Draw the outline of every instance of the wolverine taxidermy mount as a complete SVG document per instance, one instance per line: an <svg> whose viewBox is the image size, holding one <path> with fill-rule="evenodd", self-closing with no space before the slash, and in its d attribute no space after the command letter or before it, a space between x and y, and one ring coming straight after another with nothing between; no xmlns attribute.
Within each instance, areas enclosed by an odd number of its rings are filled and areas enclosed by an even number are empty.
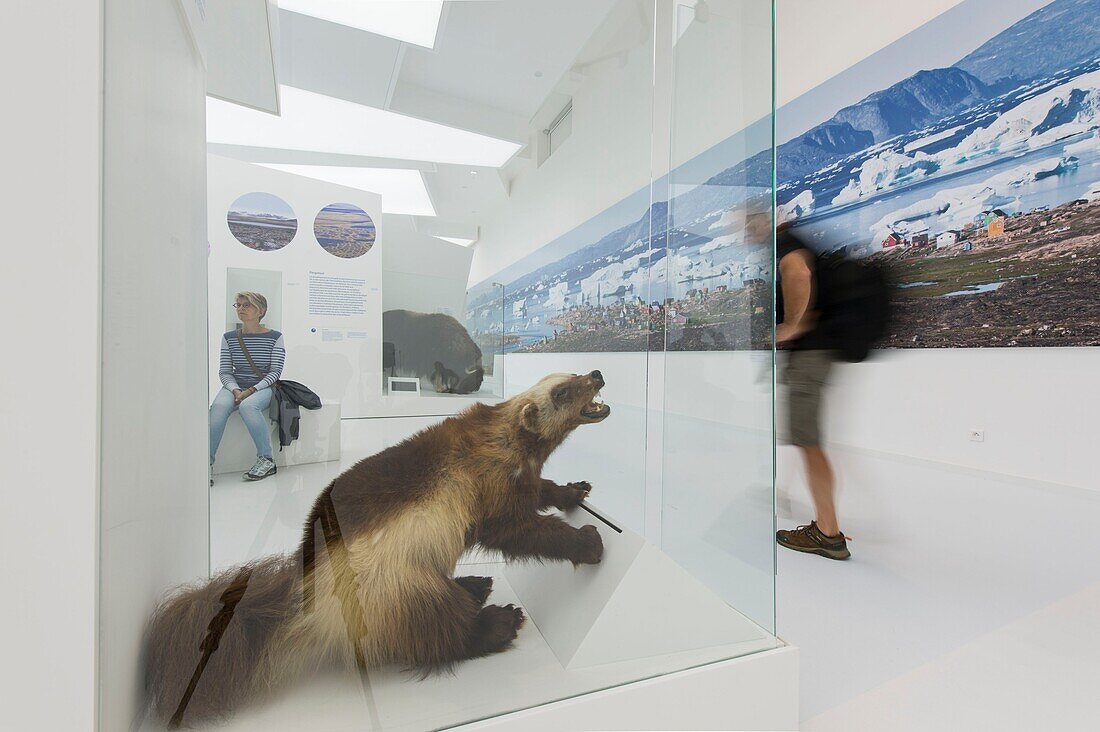
<svg viewBox="0 0 1100 732"><path fill-rule="evenodd" d="M599 370L585 375L552 374L513 398L492 406L480 403L350 467L323 490L308 516L297 553L267 558L220 574L204 584L180 589L166 599L151 619L146 641L147 685L156 713L173 725L222 717L331 658L368 667L395 663L425 674L508 648L526 618L516 606L485 605L493 583L488 577L453 577L460 556L474 545L500 551L506 559L564 560L576 565L600 563L604 546L595 525L574 528L544 509L577 507L592 487L584 482L561 485L540 477L544 462L576 427L603 421L611 412L598 396L605 382Z"/></svg>

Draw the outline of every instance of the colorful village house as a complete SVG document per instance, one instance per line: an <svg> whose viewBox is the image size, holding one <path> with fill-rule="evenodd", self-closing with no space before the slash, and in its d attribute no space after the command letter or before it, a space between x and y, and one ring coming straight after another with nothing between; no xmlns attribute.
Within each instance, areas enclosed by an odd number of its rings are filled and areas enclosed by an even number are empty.
<svg viewBox="0 0 1100 732"><path fill-rule="evenodd" d="M882 249L886 249L904 245L904 239L896 233L892 232L881 244Z"/></svg>
<svg viewBox="0 0 1100 732"><path fill-rule="evenodd" d="M936 249L942 249L958 244L961 232L957 230L948 230L938 235L936 239Z"/></svg>

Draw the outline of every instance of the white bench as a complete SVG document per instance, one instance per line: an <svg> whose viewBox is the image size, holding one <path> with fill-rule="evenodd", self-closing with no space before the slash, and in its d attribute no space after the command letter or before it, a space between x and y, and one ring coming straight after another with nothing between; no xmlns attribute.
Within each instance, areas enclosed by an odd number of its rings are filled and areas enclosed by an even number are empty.
<svg viewBox="0 0 1100 732"><path fill-rule="evenodd" d="M300 409L299 438L280 451L276 424L270 421L271 439L275 461L278 467L337 460L341 457L341 410L339 402L323 400L321 409L314 410ZM247 471L256 461L256 448L239 414L235 413L230 415L217 456L213 472L217 474Z"/></svg>

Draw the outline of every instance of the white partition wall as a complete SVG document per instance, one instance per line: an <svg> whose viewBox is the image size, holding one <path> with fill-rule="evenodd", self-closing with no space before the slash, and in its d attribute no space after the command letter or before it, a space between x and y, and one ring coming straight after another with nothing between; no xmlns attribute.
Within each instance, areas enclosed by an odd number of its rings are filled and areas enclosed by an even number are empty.
<svg viewBox="0 0 1100 732"><path fill-rule="evenodd" d="M234 292L254 287L266 296L270 309L266 324L283 333L287 351L284 377L307 384L323 399L340 402L343 417L358 417L370 413L380 398L381 370L382 252L387 235L381 224L381 196L211 154L209 161L208 231L210 246L210 272L208 306L212 314L208 329L210 352L210 398L222 387L218 379L218 345L224 333L233 329L237 321L231 310ZM269 194L285 202L297 227L284 247L268 251L248 247L236 239L226 219L239 198L254 193ZM314 232L316 217L330 204L350 204L366 212L376 226L376 242L361 256L346 258L333 255L321 247Z"/></svg>
<svg viewBox="0 0 1100 732"><path fill-rule="evenodd" d="M140 720L144 706L141 636L147 618L166 587L206 575L208 548L205 468L205 311L205 259L204 70L182 7L176 0L109 0L87 3L21 1L5 4L0 57L10 74L1 129L9 151L0 185L9 224L0 298L4 329L12 347L3 366L0 447L8 481L2 499L4 582L10 593L0 612L10 632L3 651L4 728L32 730L126 730Z"/></svg>
<svg viewBox="0 0 1100 732"><path fill-rule="evenodd" d="M105 9L102 296L100 620L99 663L101 730L128 730L145 712L142 634L150 614L169 586L204 578L208 570L208 501L205 462L207 439L205 292L206 284L204 70L176 0L106 0Z"/></svg>
<svg viewBox="0 0 1100 732"><path fill-rule="evenodd" d="M0 34L0 60L6 72L4 114L0 116L0 133L8 143L0 190L6 222L0 278L0 320L6 337L0 384L0 458L5 483L0 493L0 547L6 559L1 570L5 601L0 603L0 624L9 630L0 659L0 676L3 680L3 726L12 729L86 730L95 724L97 552L100 257L101 4L46 0L22 0L4 5ZM59 704L58 689L64 689L64 702Z"/></svg>

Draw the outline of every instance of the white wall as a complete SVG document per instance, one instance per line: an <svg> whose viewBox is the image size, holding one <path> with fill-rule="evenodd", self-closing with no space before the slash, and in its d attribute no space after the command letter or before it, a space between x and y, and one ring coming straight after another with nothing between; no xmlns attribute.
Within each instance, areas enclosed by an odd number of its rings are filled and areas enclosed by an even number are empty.
<svg viewBox="0 0 1100 732"><path fill-rule="evenodd" d="M99 317L101 4L59 0L17 0L5 3L0 31L0 62L5 70L5 113L0 116L0 136L7 142L0 191L5 216L4 265L0 270L0 319L7 345L0 369L0 458L5 483L0 493L0 579L5 591L0 607L0 627L7 629L0 661L4 728L16 730L90 730L95 725L96 599L98 468Z"/></svg>
<svg viewBox="0 0 1100 732"><path fill-rule="evenodd" d="M205 577L208 571L208 523L205 289L206 285L205 154L205 74L176 0L105 0L105 88L103 181L101 478L100 729L127 730L144 709L142 635L152 609L170 586Z"/></svg>
<svg viewBox="0 0 1100 732"><path fill-rule="evenodd" d="M594 63L583 72L583 79L573 95L572 134L540 168L531 160L525 161L524 168L512 184L510 195L484 222L474 252L470 282L476 284L647 185L650 176L653 66L652 12L644 10L650 3L637 1L638 13L646 18L645 37L640 36L644 29L629 24L607 41L607 51L622 51L623 64L616 57ZM632 2L625 2L611 14L614 21Z"/></svg>
<svg viewBox="0 0 1100 732"><path fill-rule="evenodd" d="M209 155L208 221L210 248L209 290L210 398L222 388L218 378L219 339L225 332L226 268L243 268L281 272L283 277L281 293L263 293L270 299L281 299L282 328L288 352L283 376L306 384L323 399L340 401L343 416L364 416L371 413L381 393L381 297L382 249L388 245L388 232L381 222L381 196L218 156ZM297 231L291 242L279 250L260 253L236 241L226 223L226 214L239 195L258 191L274 194L289 204L297 217ZM377 240L370 250L358 258L342 259L322 250L314 235L314 219L323 207L334 203L352 203L367 212L376 223ZM318 272L328 276L364 280L364 315L309 315L310 272ZM340 335L344 340L326 340L326 331Z"/></svg>
<svg viewBox="0 0 1100 732"><path fill-rule="evenodd" d="M1100 390L1095 386L1100 369L1100 348L1008 348L1004 349L943 349L887 351L867 363L846 365L836 373L836 388L829 393L827 431L830 441L850 447L894 453L962 466L1100 491L1100 482L1089 458L1096 449L1096 416L1100 411ZM985 430L985 442L970 442L968 432L973 428Z"/></svg>

